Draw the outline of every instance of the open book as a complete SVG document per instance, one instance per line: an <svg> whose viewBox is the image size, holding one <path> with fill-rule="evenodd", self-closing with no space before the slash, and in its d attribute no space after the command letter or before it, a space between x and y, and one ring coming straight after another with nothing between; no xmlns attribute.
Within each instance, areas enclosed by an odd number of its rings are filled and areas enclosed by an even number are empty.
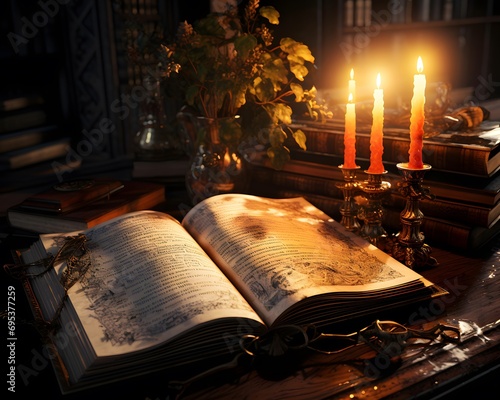
<svg viewBox="0 0 500 400"><path fill-rule="evenodd" d="M84 231L88 251L78 256L83 270L75 270L75 263L62 263L47 270L43 265L29 266L29 281L36 304L33 311L47 322L58 316L58 328L48 333L58 355L57 371L63 392L115 381L160 370L172 370L217 360L239 351L240 338L246 334L261 334L283 324L305 325L312 324L319 328L371 313L445 294L443 290L362 239L348 231L304 199L272 199L240 194L228 194L208 198L191 209L180 223L169 215L153 211L139 211L123 215ZM44 234L31 248L22 253L22 261L31 263L56 252L68 234ZM70 276L75 283L69 288L60 282Z"/></svg>

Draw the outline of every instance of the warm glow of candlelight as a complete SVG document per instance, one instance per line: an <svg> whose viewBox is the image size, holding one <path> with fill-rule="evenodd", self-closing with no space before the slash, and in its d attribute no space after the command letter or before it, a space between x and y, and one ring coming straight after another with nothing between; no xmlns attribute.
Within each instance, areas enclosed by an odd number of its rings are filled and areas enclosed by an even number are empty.
<svg viewBox="0 0 500 400"><path fill-rule="evenodd" d="M420 75L423 71L423 62L420 56L419 55L417 62L417 71Z"/></svg>
<svg viewBox="0 0 500 400"><path fill-rule="evenodd" d="M410 140L409 159L408 168L417 169L423 168L422 153L425 117L424 113L426 78L423 73L423 63L421 57L419 57L417 63L417 73L414 77L414 83L413 96L411 102L410 133Z"/></svg>
<svg viewBox="0 0 500 400"><path fill-rule="evenodd" d="M384 112L384 106L383 91L380 87L381 83L381 78L379 73L376 80L377 87L374 91L374 102L372 114L373 118L370 140L370 165L367 172L372 173L384 173L385 169L382 161L383 149L383 134Z"/></svg>
<svg viewBox="0 0 500 400"><path fill-rule="evenodd" d="M224 167L226 168L230 165L231 159L229 152L229 150L227 150L224 155L223 162Z"/></svg>
<svg viewBox="0 0 500 400"><path fill-rule="evenodd" d="M355 105L353 102L353 94L349 92L348 102L346 106L345 123L344 146L344 159L343 168L353 169L358 168L355 161L356 151L355 147L356 137L356 120Z"/></svg>
<svg viewBox="0 0 500 400"><path fill-rule="evenodd" d="M351 69L350 74L350 78L348 86L349 95L352 95L352 100L350 101L354 102L355 100L356 85L356 81L354 79L354 71L355 70Z"/></svg>

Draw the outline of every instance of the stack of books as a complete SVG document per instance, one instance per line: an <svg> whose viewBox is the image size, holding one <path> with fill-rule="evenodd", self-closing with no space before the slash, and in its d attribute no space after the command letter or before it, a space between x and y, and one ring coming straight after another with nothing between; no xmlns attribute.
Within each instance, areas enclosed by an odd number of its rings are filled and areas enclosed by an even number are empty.
<svg viewBox="0 0 500 400"><path fill-rule="evenodd" d="M49 112L49 106L45 98L37 92L0 97L0 192L3 193L16 190L20 188L32 185L34 180L40 184L44 182L50 182L55 179L55 172L51 162L58 161L59 165L74 168L80 165L79 161L73 159L70 164L67 158L71 144L70 135L64 133Z"/></svg>
<svg viewBox="0 0 500 400"><path fill-rule="evenodd" d="M152 209L165 201L165 186L159 183L136 181L125 181L105 179L79 179L62 183L30 196L20 203L7 209L7 220L11 227L20 230L40 233L69 232L87 229L121 215L140 210Z"/></svg>
<svg viewBox="0 0 500 400"><path fill-rule="evenodd" d="M484 121L477 129L459 132L448 132L425 139L423 154L424 163L430 164L432 168L425 176L423 184L430 189L434 199L422 199L419 206L425 217L421 229L428 243L458 249L473 250L483 246L500 232L500 127L498 122ZM340 166L343 162L343 125L338 121L324 124L297 123L307 136L307 151L292 148L292 159L280 170L274 170L264 162L256 162L251 165L253 172L253 191L262 195L284 197L303 196L334 217L339 218L343 195L338 186L344 182ZM409 145L409 130L384 128L384 165L388 172L382 179L391 183L391 189L384 201L384 226L387 231L395 233L400 230L400 213L405 205L405 198L399 193L398 186L402 179L397 167L398 162L407 162ZM367 180L365 172L369 165L370 130L361 128L357 130L356 140L357 162L360 167L358 180Z"/></svg>

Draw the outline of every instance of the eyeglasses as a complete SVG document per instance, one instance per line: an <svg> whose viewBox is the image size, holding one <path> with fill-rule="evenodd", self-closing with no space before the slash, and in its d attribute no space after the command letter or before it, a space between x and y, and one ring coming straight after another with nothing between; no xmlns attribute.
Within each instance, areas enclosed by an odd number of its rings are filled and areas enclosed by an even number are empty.
<svg viewBox="0 0 500 400"><path fill-rule="evenodd" d="M84 256L88 255L87 240L86 235L80 234L76 236L69 236L64 238L64 242L54 257L51 255L35 262L30 263L10 264L4 266L5 271L11 276L16 279L31 278L35 278L44 274L59 264L65 262L66 266L61 277L61 283L66 290L70 288L83 276L90 266L90 261ZM39 267L39 269L34 271L29 271L33 267Z"/></svg>
<svg viewBox="0 0 500 400"><path fill-rule="evenodd" d="M59 264L64 263L66 264L62 272L60 280L61 284L64 289L64 294L59 303L54 315L50 320L46 320L40 312L39 317L35 319L35 325L42 331L56 331L59 327L59 318L65 302L68 297L68 291L77 281L83 277L90 267L90 253L87 244L87 237L81 233L76 236L68 236L64 238L64 242L58 251L55 256L50 255L47 257L32 263L12 264L4 265L4 270L13 278L22 280L27 279L36 279L49 271ZM33 303L35 309L40 310L39 301L32 296L29 298Z"/></svg>
<svg viewBox="0 0 500 400"><path fill-rule="evenodd" d="M445 325L439 323L428 329L422 330L408 328L401 324L393 321L383 321L378 320L358 331L347 334L327 333L319 332L312 324L305 327L290 325L278 327L261 336L251 335L246 335L241 338L240 345L243 351L250 356L258 356L264 354L271 356L281 355L289 350L308 349L325 354L335 354L357 345L365 343L378 352L383 352L391 345L391 351L394 351L394 344L398 345L402 352L409 344L428 344L434 341L449 343L458 343L460 339L460 331L457 327Z"/></svg>

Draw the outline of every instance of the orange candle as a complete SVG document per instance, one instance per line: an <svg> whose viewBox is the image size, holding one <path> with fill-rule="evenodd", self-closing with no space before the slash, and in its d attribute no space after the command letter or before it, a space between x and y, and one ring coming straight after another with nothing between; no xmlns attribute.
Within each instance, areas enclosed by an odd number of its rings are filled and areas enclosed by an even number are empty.
<svg viewBox="0 0 500 400"><path fill-rule="evenodd" d="M419 169L423 168L422 153L423 144L424 124L425 119L424 114L425 96L426 78L423 73L423 64L420 56L417 63L417 70L418 74L414 75L414 82L413 97L411 101L410 134L409 162L407 167L414 169Z"/></svg>
<svg viewBox="0 0 500 400"><path fill-rule="evenodd" d="M377 76L377 87L374 91L374 103L372 113L373 119L370 140L370 165L367 172L381 174L379 173L384 173L385 169L382 161L383 147L383 134L384 112L384 106L383 91L380 87L380 73Z"/></svg>
<svg viewBox="0 0 500 400"><path fill-rule="evenodd" d="M350 74L350 79L348 85L349 94L352 94L352 99L353 103L355 101L356 87L356 82L354 79L354 73L353 69L351 69Z"/></svg>
<svg viewBox="0 0 500 400"><path fill-rule="evenodd" d="M351 92L346 106L345 121L344 148L344 159L343 168L353 169L357 168L355 160L356 151L355 147L356 137L355 139L356 131L356 120L355 105L353 102L353 97Z"/></svg>

